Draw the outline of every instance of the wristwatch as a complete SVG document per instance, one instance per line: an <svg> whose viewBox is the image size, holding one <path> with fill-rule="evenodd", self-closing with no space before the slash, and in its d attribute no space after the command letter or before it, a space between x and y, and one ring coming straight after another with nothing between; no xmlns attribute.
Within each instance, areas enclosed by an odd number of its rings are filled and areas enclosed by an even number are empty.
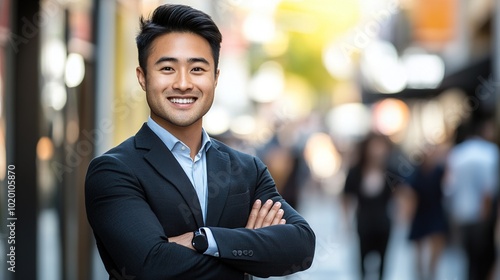
<svg viewBox="0 0 500 280"><path fill-rule="evenodd" d="M208 248L208 241L206 236L204 232L199 230L198 230L194 232L194 236L192 240L192 245L195 249L196 251L200 253L204 253Z"/></svg>

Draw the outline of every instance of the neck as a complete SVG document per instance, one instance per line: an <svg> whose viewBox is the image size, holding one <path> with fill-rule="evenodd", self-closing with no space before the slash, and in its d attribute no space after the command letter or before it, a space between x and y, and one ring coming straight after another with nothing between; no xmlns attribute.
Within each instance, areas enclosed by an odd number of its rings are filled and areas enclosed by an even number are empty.
<svg viewBox="0 0 500 280"><path fill-rule="evenodd" d="M196 129L192 127L190 127L186 129L184 128L180 130L174 132L170 131L173 135L189 147L190 151L190 157L193 159L199 151L201 147L202 139L202 130L200 125L199 129Z"/></svg>
<svg viewBox="0 0 500 280"><path fill-rule="evenodd" d="M369 170L382 170L384 168L382 164L378 162L376 162L370 161L365 164L364 169L368 171Z"/></svg>
<svg viewBox="0 0 500 280"><path fill-rule="evenodd" d="M202 138L202 123L201 119L195 123L189 126L184 127L176 126L170 123L163 120L164 119L159 119L155 116L151 116L154 121L158 123L161 127L165 129L182 142L189 147L190 151L190 155L193 160L196 155L201 148Z"/></svg>

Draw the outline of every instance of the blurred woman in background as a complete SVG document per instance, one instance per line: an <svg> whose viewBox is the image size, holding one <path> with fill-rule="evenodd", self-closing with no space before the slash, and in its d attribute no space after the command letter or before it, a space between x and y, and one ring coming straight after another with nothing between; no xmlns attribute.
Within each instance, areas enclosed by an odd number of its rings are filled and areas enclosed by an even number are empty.
<svg viewBox="0 0 500 280"><path fill-rule="evenodd" d="M360 257L361 275L364 280L372 269L368 266L367 257L370 253L377 253L380 259L378 273L379 279L382 279L384 268L384 259L391 228L391 221L388 212L388 208L392 195L390 180L387 180L387 166L389 155L392 149L392 144L389 139L384 136L372 133L367 136L365 140L360 143L359 150L359 161L348 171L344 189L344 207L347 213L352 205L356 205L356 212L357 230L359 238Z"/></svg>
<svg viewBox="0 0 500 280"><path fill-rule="evenodd" d="M415 207L413 212L409 236L409 239L415 242L416 246L416 254L418 279L435 279L436 270L440 257L445 245L447 228L447 224L445 212L443 205L443 193L442 186L444 175L444 166L445 156L441 156L437 149L425 154L422 162L411 175L408 180L409 186L406 190L411 203ZM428 249L429 257L426 258L425 249Z"/></svg>

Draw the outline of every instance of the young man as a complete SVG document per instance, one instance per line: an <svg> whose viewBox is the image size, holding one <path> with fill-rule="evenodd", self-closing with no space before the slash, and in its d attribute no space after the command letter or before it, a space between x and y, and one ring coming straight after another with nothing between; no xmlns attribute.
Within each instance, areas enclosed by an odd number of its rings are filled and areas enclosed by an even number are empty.
<svg viewBox="0 0 500 280"><path fill-rule="evenodd" d="M157 8L148 20L141 19L141 30L136 39L139 53L138 81L145 92L150 110L150 117L137 134L91 162L86 179L86 205L88 218L95 235L99 252L110 277L123 275L137 279L243 279L249 275L264 277L284 275L307 269L312 263L315 246L315 235L305 220L281 198L267 169L259 159L232 149L208 136L202 127L202 118L211 107L219 74L218 63L221 35L217 27L208 15L187 6L177 5L164 5Z"/></svg>

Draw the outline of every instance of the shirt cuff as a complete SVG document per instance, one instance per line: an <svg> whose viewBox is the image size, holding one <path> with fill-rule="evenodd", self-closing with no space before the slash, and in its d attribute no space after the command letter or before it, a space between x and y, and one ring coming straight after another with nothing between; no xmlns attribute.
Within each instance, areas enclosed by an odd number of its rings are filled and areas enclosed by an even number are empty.
<svg viewBox="0 0 500 280"><path fill-rule="evenodd" d="M203 253L206 255L214 256L215 257L219 257L218 245L211 231L208 227L203 227L199 229L204 232L207 238L208 244L208 249Z"/></svg>

